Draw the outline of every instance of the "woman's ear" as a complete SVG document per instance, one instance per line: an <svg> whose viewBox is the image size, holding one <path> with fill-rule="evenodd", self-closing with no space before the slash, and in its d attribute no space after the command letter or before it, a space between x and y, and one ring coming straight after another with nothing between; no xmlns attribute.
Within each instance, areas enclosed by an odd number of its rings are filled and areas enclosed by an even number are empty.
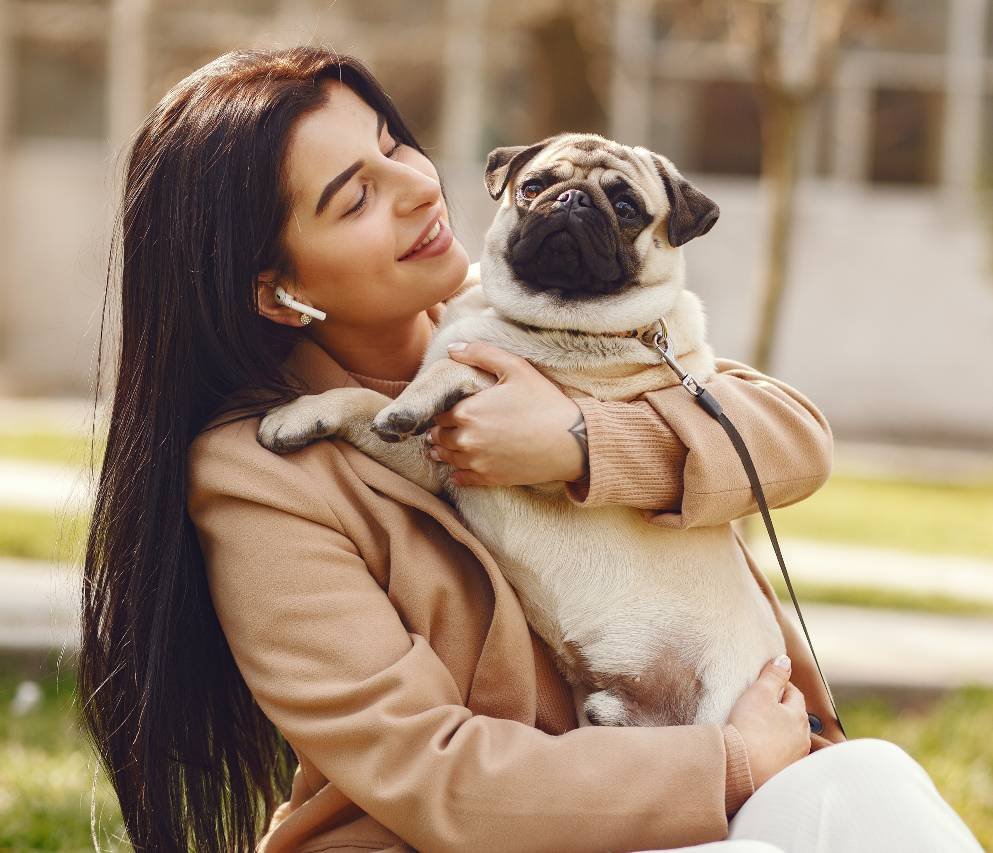
<svg viewBox="0 0 993 853"><path fill-rule="evenodd" d="M294 295L291 285L278 273L272 270L266 270L257 275L255 282L258 310L259 314L274 322L294 327L301 327L300 312L282 304L276 300L275 294L276 288L282 286L290 295Z"/></svg>

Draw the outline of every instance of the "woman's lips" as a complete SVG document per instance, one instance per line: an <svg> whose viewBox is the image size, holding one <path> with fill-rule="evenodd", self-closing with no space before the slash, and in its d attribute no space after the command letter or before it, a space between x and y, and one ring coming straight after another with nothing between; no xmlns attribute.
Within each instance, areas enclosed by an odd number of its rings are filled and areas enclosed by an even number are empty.
<svg viewBox="0 0 993 853"><path fill-rule="evenodd" d="M450 246L453 240L452 232L443 219L439 219L440 230L437 236L431 242L414 252L401 258L400 261L406 261L423 259L433 257L444 253Z"/></svg>

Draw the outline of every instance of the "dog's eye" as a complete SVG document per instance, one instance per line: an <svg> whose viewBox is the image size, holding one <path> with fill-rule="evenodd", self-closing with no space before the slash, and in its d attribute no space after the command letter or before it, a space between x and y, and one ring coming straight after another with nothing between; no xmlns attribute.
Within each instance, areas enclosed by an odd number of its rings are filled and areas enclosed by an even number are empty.
<svg viewBox="0 0 993 853"><path fill-rule="evenodd" d="M614 202L614 207L620 219L629 220L634 219L637 215L637 209L633 203L633 200L627 195L621 197Z"/></svg>
<svg viewBox="0 0 993 853"><path fill-rule="evenodd" d="M522 198L529 201L537 197L545 186L541 180L532 179L521 185L519 191Z"/></svg>

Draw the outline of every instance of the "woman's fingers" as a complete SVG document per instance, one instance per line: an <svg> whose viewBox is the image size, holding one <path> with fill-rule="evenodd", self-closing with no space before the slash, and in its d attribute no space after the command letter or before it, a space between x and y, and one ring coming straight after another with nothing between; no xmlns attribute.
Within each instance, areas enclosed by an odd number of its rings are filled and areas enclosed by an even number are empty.
<svg viewBox="0 0 993 853"><path fill-rule="evenodd" d="M433 460L444 462L451 465L455 468L465 470L471 469L472 465L472 458L468 455L460 451L449 449L439 445L433 445L429 451L429 455Z"/></svg>
<svg viewBox="0 0 993 853"><path fill-rule="evenodd" d="M782 704L798 715L809 729L809 721L803 693L792 683L787 683L782 700Z"/></svg>
<svg viewBox="0 0 993 853"><path fill-rule="evenodd" d="M437 425L430 428L427 432L427 436L428 440L431 444L452 450L459 451L465 450L461 443L462 439L460 427L447 427Z"/></svg>

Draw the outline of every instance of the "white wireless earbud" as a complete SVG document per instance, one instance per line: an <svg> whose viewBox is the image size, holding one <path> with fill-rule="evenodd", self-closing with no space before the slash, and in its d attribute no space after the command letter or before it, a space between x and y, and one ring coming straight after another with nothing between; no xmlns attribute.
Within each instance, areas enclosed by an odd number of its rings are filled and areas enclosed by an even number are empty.
<svg viewBox="0 0 993 853"><path fill-rule="evenodd" d="M280 286L275 289L275 297L276 301L292 309L308 315L322 321L326 319L326 312L320 310L304 304L294 299Z"/></svg>

